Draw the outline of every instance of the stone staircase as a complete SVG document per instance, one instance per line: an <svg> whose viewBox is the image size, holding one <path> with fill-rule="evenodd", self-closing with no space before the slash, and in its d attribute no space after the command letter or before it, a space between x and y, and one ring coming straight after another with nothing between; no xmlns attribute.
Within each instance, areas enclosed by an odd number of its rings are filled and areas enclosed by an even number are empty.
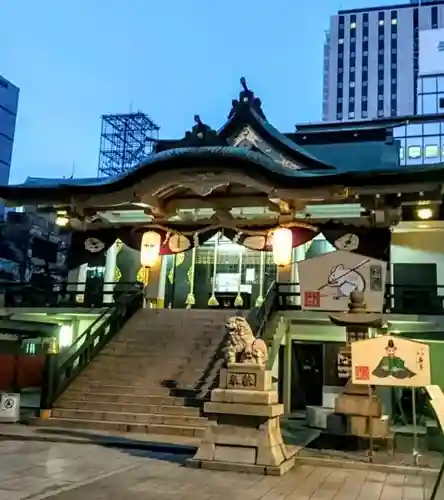
<svg viewBox="0 0 444 500"><path fill-rule="evenodd" d="M134 314L115 337L70 385L54 405L50 419L41 422L47 425L113 432L133 432L192 437L202 437L208 422L202 414L203 402L211 389L216 385L218 374L222 364L221 351L226 333L224 325L227 317L240 312L232 310L189 310L143 309Z"/></svg>

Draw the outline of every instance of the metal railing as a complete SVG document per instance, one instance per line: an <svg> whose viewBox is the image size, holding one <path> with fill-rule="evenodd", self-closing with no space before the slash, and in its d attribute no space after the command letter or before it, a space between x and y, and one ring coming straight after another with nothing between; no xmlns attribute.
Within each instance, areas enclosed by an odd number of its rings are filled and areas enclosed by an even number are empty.
<svg viewBox="0 0 444 500"><path fill-rule="evenodd" d="M101 314L67 350L57 353L48 353L46 357L42 383L41 404L41 409L51 409L54 402L75 378L90 362L121 328L126 321L142 306L143 298L143 292L135 290L123 294L117 299L116 303Z"/></svg>
<svg viewBox="0 0 444 500"><path fill-rule="evenodd" d="M265 329L268 321L277 309L278 303L278 293L279 287L277 282L273 282L268 289L265 295L264 300L260 306L252 308L247 316L247 320L255 336L259 338L263 337L265 333Z"/></svg>
<svg viewBox="0 0 444 500"><path fill-rule="evenodd" d="M444 315L444 285L431 286L423 285L411 285L387 284L384 296L384 313L399 314L428 315ZM295 282L277 283L277 290L278 302L277 309L282 310L301 310L301 295L299 289L299 283Z"/></svg>
<svg viewBox="0 0 444 500"><path fill-rule="evenodd" d="M132 290L141 290L143 285L137 282L120 282L102 283L98 286L90 285L90 283L72 283L68 282L56 283L34 283L12 282L0 282L0 295L2 295L4 307L74 307L79 308L111 307L118 299L123 294Z"/></svg>

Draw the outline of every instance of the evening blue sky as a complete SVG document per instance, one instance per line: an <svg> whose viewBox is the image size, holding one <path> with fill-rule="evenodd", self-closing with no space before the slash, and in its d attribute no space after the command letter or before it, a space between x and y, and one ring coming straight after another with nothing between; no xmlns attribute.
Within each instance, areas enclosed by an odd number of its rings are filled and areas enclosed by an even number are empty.
<svg viewBox="0 0 444 500"><path fill-rule="evenodd" d="M22 182L27 176L56 177L71 177L74 161L76 177L96 177L100 136L100 115L110 113L123 113L140 110L149 114L161 127L160 138L180 138L193 124L193 115L198 113L204 122L217 129L224 123L232 101L239 93L239 77L245 76L249 85L262 100L265 113L272 124L284 131L292 131L295 123L321 120L324 31L329 27L329 17L339 9L356 8L390 4L383 0L272 0L226 0L222 2L203 0L37 0L0 0L0 74L21 88L15 143L10 183Z"/></svg>

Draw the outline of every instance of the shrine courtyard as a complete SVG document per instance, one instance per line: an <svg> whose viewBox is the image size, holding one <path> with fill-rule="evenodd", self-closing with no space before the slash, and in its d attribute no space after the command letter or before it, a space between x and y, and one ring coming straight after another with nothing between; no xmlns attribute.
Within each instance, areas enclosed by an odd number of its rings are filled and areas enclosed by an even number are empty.
<svg viewBox="0 0 444 500"><path fill-rule="evenodd" d="M395 470L385 473L367 468L362 470L306 464L299 465L283 477L277 477L187 468L183 465L188 455L132 450L112 449L93 445L23 441L1 441L0 446L0 500L50 499L63 500L141 499L146 500L221 500L226 498L256 500L429 500L435 479L434 475L408 475Z"/></svg>

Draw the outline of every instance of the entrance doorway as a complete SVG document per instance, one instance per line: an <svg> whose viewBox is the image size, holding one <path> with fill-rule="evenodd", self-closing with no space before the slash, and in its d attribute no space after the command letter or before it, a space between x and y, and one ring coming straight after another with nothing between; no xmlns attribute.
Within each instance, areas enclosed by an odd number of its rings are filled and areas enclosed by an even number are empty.
<svg viewBox="0 0 444 500"><path fill-rule="evenodd" d="M323 343L292 342L292 378L291 411L303 410L308 406L322 406L323 388Z"/></svg>

